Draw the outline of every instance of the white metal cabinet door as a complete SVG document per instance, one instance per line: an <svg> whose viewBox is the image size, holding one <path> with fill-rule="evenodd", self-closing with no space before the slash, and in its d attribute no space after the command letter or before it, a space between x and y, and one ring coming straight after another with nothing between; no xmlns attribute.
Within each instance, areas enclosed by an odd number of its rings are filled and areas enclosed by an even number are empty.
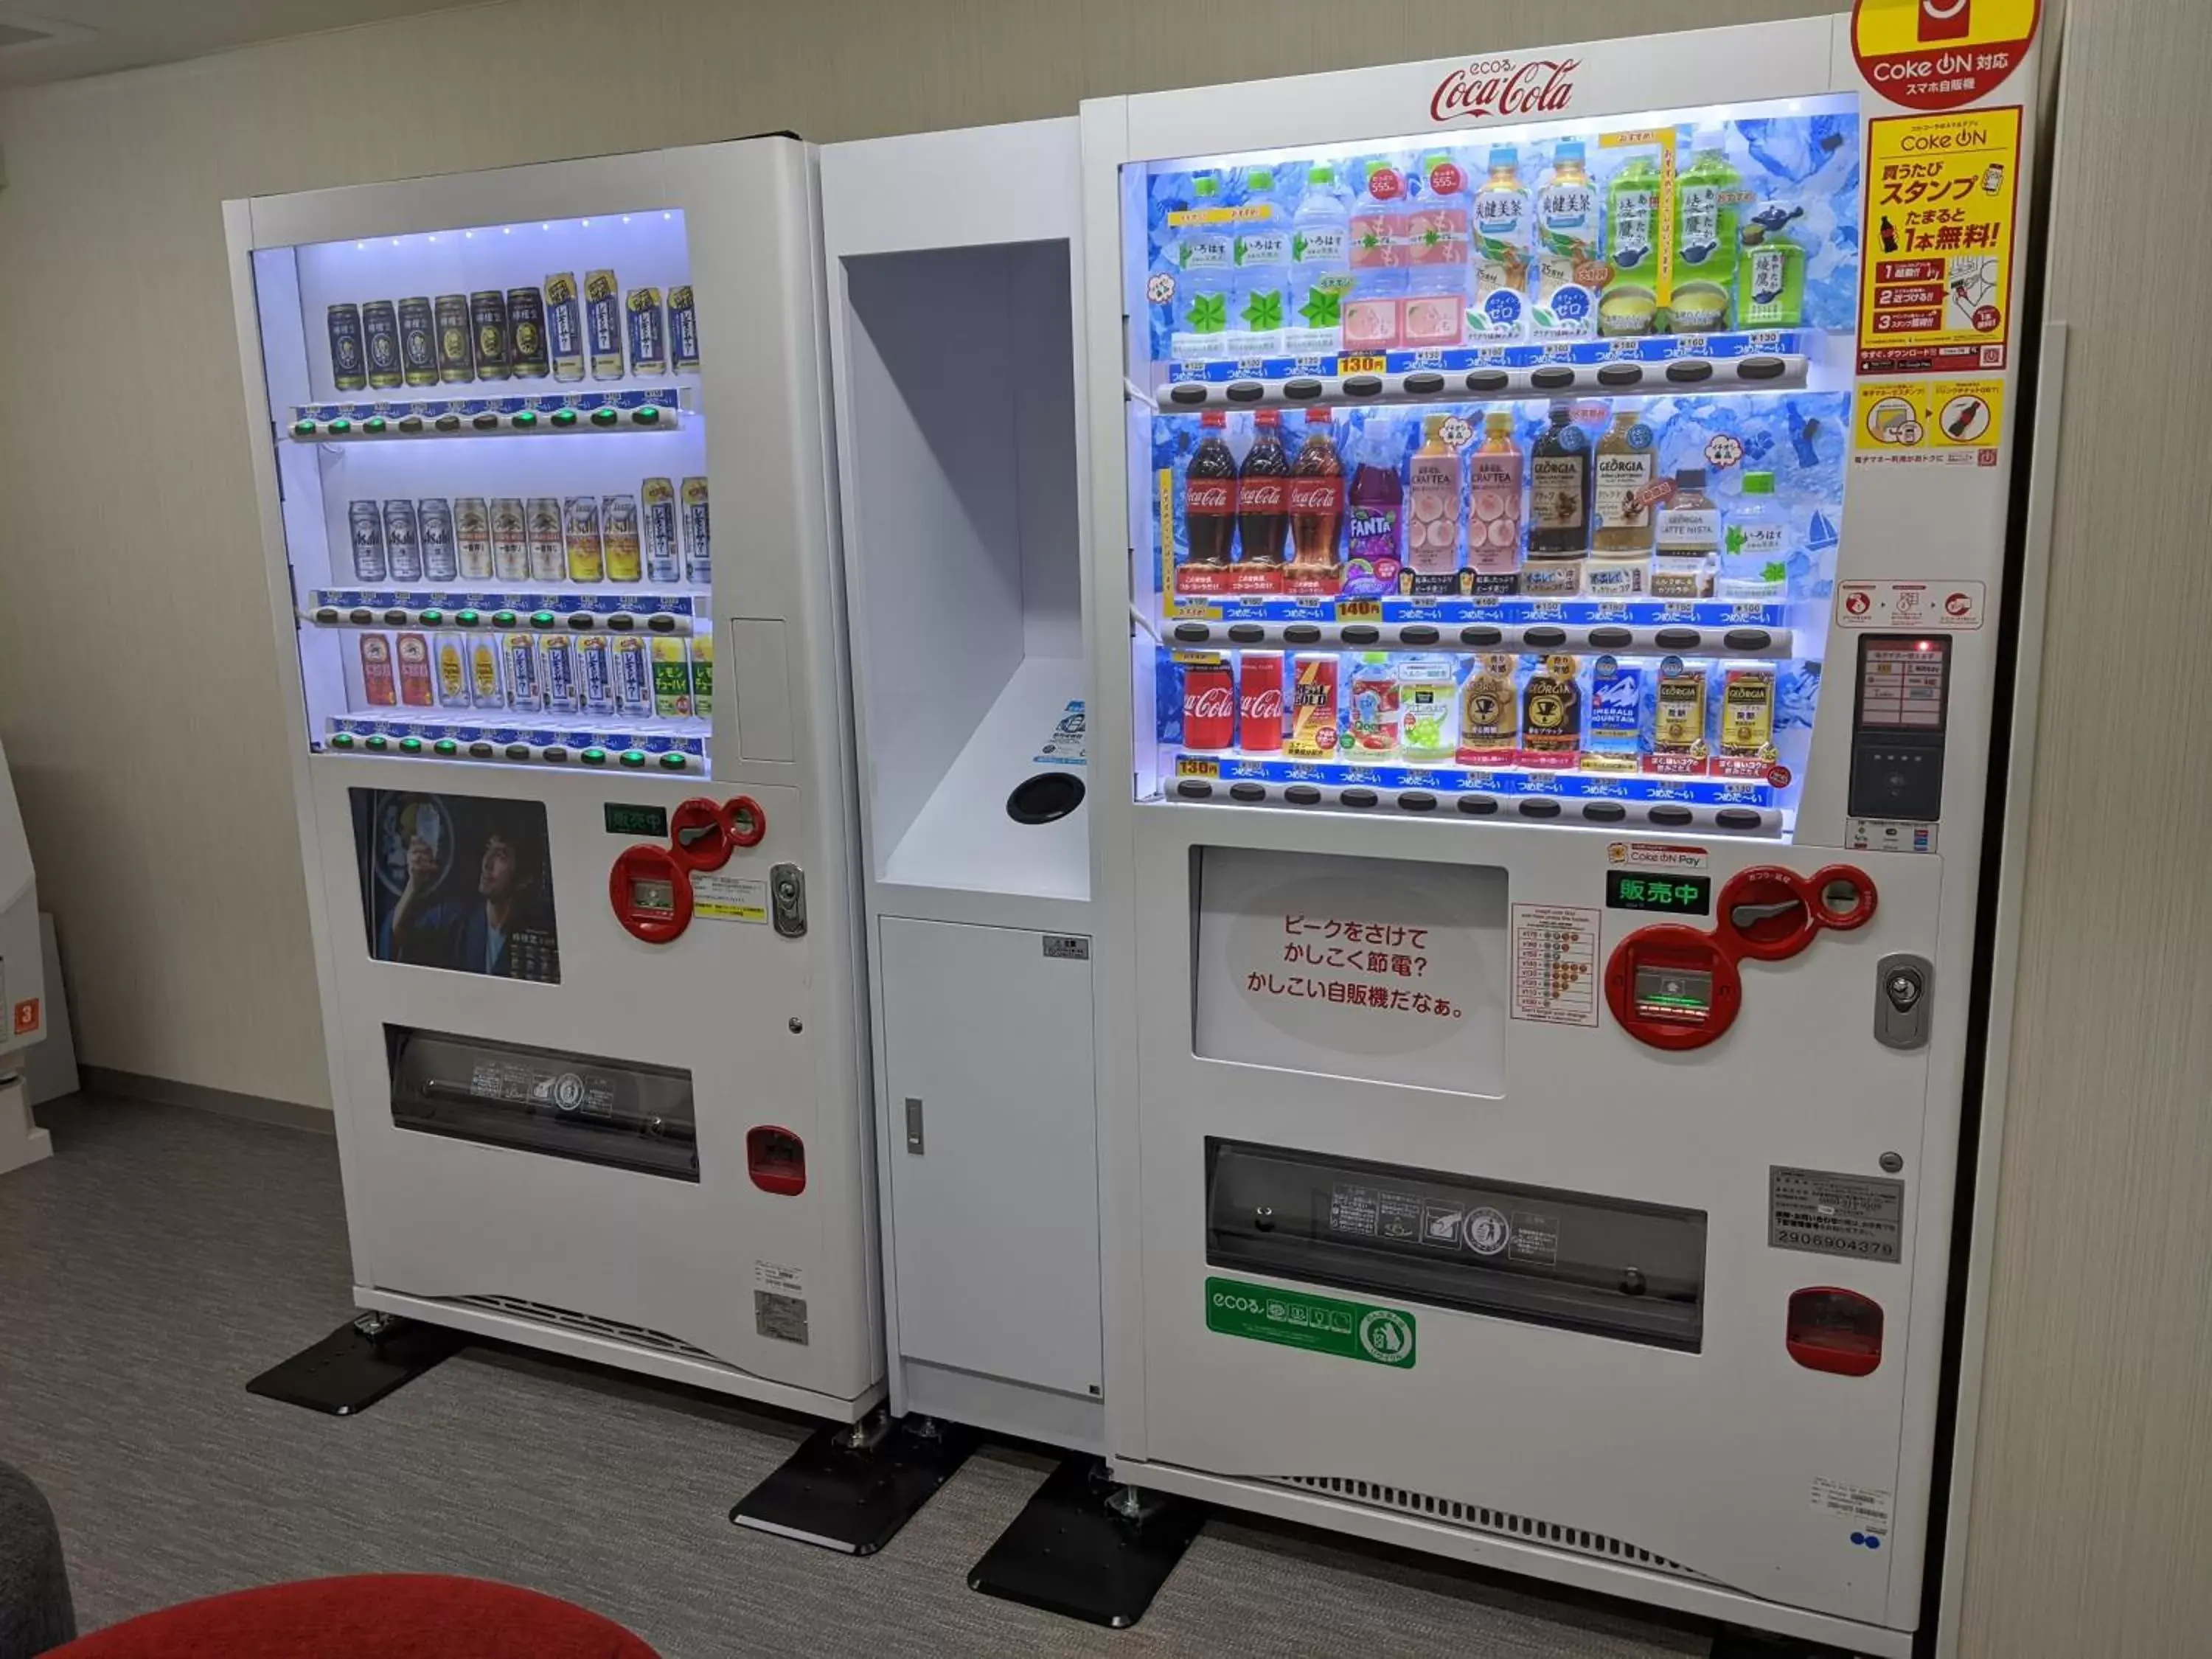
<svg viewBox="0 0 2212 1659"><path fill-rule="evenodd" d="M879 922L889 1119L893 1140L891 1211L901 1346L908 1358L1088 1396L1102 1384L1091 965L1086 957L1047 953L1050 937L1033 932L886 917ZM908 1134L912 1116L921 1122L920 1150Z"/></svg>

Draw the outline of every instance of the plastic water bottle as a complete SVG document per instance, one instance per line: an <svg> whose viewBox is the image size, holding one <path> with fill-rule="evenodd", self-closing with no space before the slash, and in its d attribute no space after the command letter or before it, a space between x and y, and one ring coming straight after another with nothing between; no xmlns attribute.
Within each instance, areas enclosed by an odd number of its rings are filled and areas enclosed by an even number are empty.
<svg viewBox="0 0 2212 1659"><path fill-rule="evenodd" d="M1352 295L1344 312L1342 347L1348 353L1383 352L1400 344L1402 308L1406 291L1408 207L1404 174L1394 161L1377 161L1366 165L1360 193L1351 213Z"/></svg>
<svg viewBox="0 0 2212 1659"><path fill-rule="evenodd" d="M1261 167L1246 175L1246 208L1267 207L1267 217L1241 220L1233 242L1237 279L1231 335L1231 355L1242 358L1261 358L1280 355L1284 349L1291 234L1274 199L1275 181L1273 171Z"/></svg>
<svg viewBox="0 0 2212 1659"><path fill-rule="evenodd" d="M1285 319L1285 350L1294 358L1334 356L1340 349L1342 307L1350 287L1348 211L1337 190L1334 168L1322 162L1310 168L1305 190L1295 210L1289 252L1289 308Z"/></svg>
<svg viewBox="0 0 2212 1659"><path fill-rule="evenodd" d="M1178 244L1175 321L1170 348L1174 359L1188 362L1230 356L1230 313L1234 289L1233 239L1226 222L1199 221L1185 227ZM1218 179L1203 173L1192 182L1192 210L1200 213L1220 206Z"/></svg>
<svg viewBox="0 0 2212 1659"><path fill-rule="evenodd" d="M1424 157L1418 177L1422 193L1408 217L1407 298L1401 312L1401 343L1409 349L1453 347L1465 338L1471 252L1471 199L1465 173L1448 153L1434 152Z"/></svg>
<svg viewBox="0 0 2212 1659"><path fill-rule="evenodd" d="M1774 477L1770 471L1753 471L1742 475L1741 501L1727 516L1727 526L1723 536L1716 597L1723 599L1771 600L1787 597L1788 556L1792 550L1790 514L1774 494Z"/></svg>

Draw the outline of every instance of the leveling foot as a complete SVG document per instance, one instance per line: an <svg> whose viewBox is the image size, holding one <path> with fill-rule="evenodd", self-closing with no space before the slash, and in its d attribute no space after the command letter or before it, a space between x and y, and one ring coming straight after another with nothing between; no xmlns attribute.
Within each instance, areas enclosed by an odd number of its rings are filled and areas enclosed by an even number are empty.
<svg viewBox="0 0 2212 1659"><path fill-rule="evenodd" d="M972 1589L1078 1620L1121 1630L1138 1622L1202 1526L1209 1511L1204 1504L1117 1484L1097 1458L1078 1457L1063 1460L968 1577Z"/></svg>
<svg viewBox="0 0 2212 1659"><path fill-rule="evenodd" d="M881 1549L962 1465L979 1439L974 1431L914 1414L896 1421L879 1411L858 1425L820 1429L731 1510L732 1523L856 1555L868 1556Z"/></svg>

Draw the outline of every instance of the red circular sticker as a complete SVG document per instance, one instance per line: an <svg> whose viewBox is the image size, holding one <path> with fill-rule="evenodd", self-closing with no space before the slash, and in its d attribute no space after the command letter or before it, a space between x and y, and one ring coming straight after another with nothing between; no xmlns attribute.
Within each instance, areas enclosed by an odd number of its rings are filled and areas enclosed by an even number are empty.
<svg viewBox="0 0 2212 1659"><path fill-rule="evenodd" d="M1768 781L1773 787L1778 788L1787 787L1792 780L1792 775L1787 766L1778 763L1770 768L1767 774Z"/></svg>
<svg viewBox="0 0 2212 1659"><path fill-rule="evenodd" d="M1971 104L1989 95L2005 82L2026 57L2039 25L2041 0L1854 0L1852 36L1853 53L1864 82L1881 96L1899 106L1922 111L1946 111Z"/></svg>
<svg viewBox="0 0 2212 1659"><path fill-rule="evenodd" d="M1452 196L1460 193L1465 187L1464 175L1456 165L1447 160L1439 161L1431 168L1428 176L1428 187L1432 195Z"/></svg>
<svg viewBox="0 0 2212 1659"><path fill-rule="evenodd" d="M2000 325L2001 313L1997 307L1990 305L1983 305L1975 310L1972 317L1972 325L1976 331L1986 333L1995 331Z"/></svg>

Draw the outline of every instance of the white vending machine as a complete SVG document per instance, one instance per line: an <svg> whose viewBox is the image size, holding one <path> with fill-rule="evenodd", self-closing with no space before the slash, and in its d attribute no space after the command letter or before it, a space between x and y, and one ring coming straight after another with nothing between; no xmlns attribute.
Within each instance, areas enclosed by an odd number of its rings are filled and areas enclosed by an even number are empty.
<svg viewBox="0 0 2212 1659"><path fill-rule="evenodd" d="M1098 861L1108 1444L1120 1479L1879 1656L1911 1652L1929 1558L1992 748L2008 617L2007 521L2021 422L2038 79L2033 4L1914 7L1094 101L1084 105L1093 532L1090 607L1103 682L1091 732Z"/></svg>
<svg viewBox="0 0 2212 1659"><path fill-rule="evenodd" d="M0 750L0 1011L8 1023L0 1028L0 1175L41 1160L51 1155L51 1135L32 1119L30 1090L24 1073L27 1049L46 1036L49 1024L34 872L4 752Z"/></svg>
<svg viewBox="0 0 2212 1659"><path fill-rule="evenodd" d="M828 428L818 217L808 149L768 138L234 203L226 209L252 448L306 865L358 1301L380 1338L392 1317L534 1346L849 1422L882 1397L854 835ZM353 1380L341 1358L270 1382L269 1391L354 1408L389 1382L389 1342Z"/></svg>

